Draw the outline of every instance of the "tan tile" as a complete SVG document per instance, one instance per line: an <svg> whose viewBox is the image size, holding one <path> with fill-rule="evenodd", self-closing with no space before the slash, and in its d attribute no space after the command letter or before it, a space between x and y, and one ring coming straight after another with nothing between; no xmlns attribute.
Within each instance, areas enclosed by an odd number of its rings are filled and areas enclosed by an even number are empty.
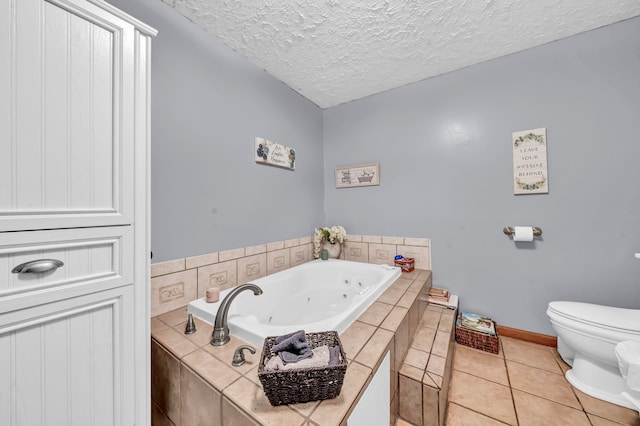
<svg viewBox="0 0 640 426"><path fill-rule="evenodd" d="M627 408L606 402L592 397L584 393L577 389L573 388L580 401L585 412L596 415L596 416L623 424L628 425L640 425L640 419L638 416L638 412Z"/></svg>
<svg viewBox="0 0 640 426"><path fill-rule="evenodd" d="M388 287L383 293L383 294L378 297L378 302L386 303L394 305L397 303L402 296L404 292L402 289L392 287Z"/></svg>
<svg viewBox="0 0 640 426"><path fill-rule="evenodd" d="M304 236L299 238L299 243L300 245L311 244L312 242L312 236Z"/></svg>
<svg viewBox="0 0 640 426"><path fill-rule="evenodd" d="M200 267L216 263L219 261L218 252L215 252L186 258L186 269L191 269Z"/></svg>
<svg viewBox="0 0 640 426"><path fill-rule="evenodd" d="M449 333L443 332L439 330L436 333L431 351L432 355L437 355L445 358L449 355L448 353L450 345L449 345L451 337Z"/></svg>
<svg viewBox="0 0 640 426"><path fill-rule="evenodd" d="M198 268L198 297L204 297L206 293L206 289L214 287L223 290L234 287L238 284L237 277L237 261L232 260Z"/></svg>
<svg viewBox="0 0 640 426"><path fill-rule="evenodd" d="M346 260L362 262L367 263L369 254L368 247L369 245L366 243L358 242L347 240L344 244L343 251L344 257Z"/></svg>
<svg viewBox="0 0 640 426"><path fill-rule="evenodd" d="M413 380L417 382L422 382L424 374L424 370L405 363L401 367L399 371L400 376Z"/></svg>
<svg viewBox="0 0 640 426"><path fill-rule="evenodd" d="M383 244L394 244L392 245L404 244L404 238L402 237L382 236L382 240L381 240Z"/></svg>
<svg viewBox="0 0 640 426"><path fill-rule="evenodd" d="M179 324L186 321L188 318L187 306L183 306L179 308L165 313L155 317L170 327L174 327Z"/></svg>
<svg viewBox="0 0 640 426"><path fill-rule="evenodd" d="M505 362L502 358L497 357L489 353L461 345L457 345L453 362L453 368L459 371L465 372L500 384L508 386L509 384Z"/></svg>
<svg viewBox="0 0 640 426"><path fill-rule="evenodd" d="M245 256L245 252L244 248L236 248L238 249L233 249L224 251L220 251L218 255L219 257L219 262L224 262L240 258Z"/></svg>
<svg viewBox="0 0 640 426"><path fill-rule="evenodd" d="M169 326L163 322L158 319L158 317L153 317L155 318L151 318L151 323L150 327L151 335L153 336L156 332L169 328Z"/></svg>
<svg viewBox="0 0 640 426"><path fill-rule="evenodd" d="M181 415L181 425L218 424L222 424L220 393L213 388L197 375L188 368L183 365L181 367L181 389L180 393Z"/></svg>
<svg viewBox="0 0 640 426"><path fill-rule="evenodd" d="M513 361L548 371L558 374L563 374L553 353L553 349L548 347L506 337L500 337L505 359Z"/></svg>
<svg viewBox="0 0 640 426"><path fill-rule="evenodd" d="M151 279L150 299L151 305L151 318L186 305L197 297L197 274L195 270L188 270L155 277Z"/></svg>
<svg viewBox="0 0 640 426"><path fill-rule="evenodd" d="M175 426L170 420L165 413L161 411L159 407L152 401L151 404L151 422L153 426Z"/></svg>
<svg viewBox="0 0 640 426"><path fill-rule="evenodd" d="M256 245L248 247L245 247L245 256L252 256L258 254L266 253L267 251L267 245L265 244L259 244L261 245Z"/></svg>
<svg viewBox="0 0 640 426"><path fill-rule="evenodd" d="M185 337L184 334L176 332L173 328L167 328L169 329L162 330L154 335L154 338L179 359L188 354L198 349L198 346Z"/></svg>
<svg viewBox="0 0 640 426"><path fill-rule="evenodd" d="M364 385L369 381L371 374L371 369L356 362L352 362L347 369L340 395L333 399L321 401L319 405L314 411L309 419L321 426L334 426L341 423L350 410L352 405L360 393Z"/></svg>
<svg viewBox="0 0 640 426"><path fill-rule="evenodd" d="M444 376L445 370L446 358L433 354L430 355L426 371L435 374L439 376Z"/></svg>
<svg viewBox="0 0 640 426"><path fill-rule="evenodd" d="M508 387L461 372L454 370L451 379L451 386L449 390L449 401L511 425L517 425L516 416L510 390Z"/></svg>
<svg viewBox="0 0 640 426"><path fill-rule="evenodd" d="M291 247L289 251L290 251L290 267L298 266L307 262L311 260L311 254L309 245L303 245L301 246Z"/></svg>
<svg viewBox="0 0 640 426"><path fill-rule="evenodd" d="M271 251L281 250L285 248L284 241L277 241L279 242L274 242L268 243L266 247L268 252Z"/></svg>
<svg viewBox="0 0 640 426"><path fill-rule="evenodd" d="M273 274L280 271L288 269L290 264L290 253L288 248L279 250L267 252L266 258L267 266L267 275Z"/></svg>
<svg viewBox="0 0 640 426"><path fill-rule="evenodd" d="M462 425L477 426L504 426L504 423L501 422L469 409L451 402L448 405L445 424L452 426Z"/></svg>
<svg viewBox="0 0 640 426"><path fill-rule="evenodd" d="M390 287L399 289L400 290L405 291L409 289L410 287L414 282L414 280L406 278L405 276L400 276L392 283Z"/></svg>
<svg viewBox="0 0 640 426"><path fill-rule="evenodd" d="M405 319L408 314L408 310L406 308L398 307L394 307L382 323L380 327L390 331L395 332Z"/></svg>
<svg viewBox="0 0 640 426"><path fill-rule="evenodd" d="M405 237L405 245L412 246L428 247L432 244L430 244L430 239L426 238Z"/></svg>
<svg viewBox="0 0 640 426"><path fill-rule="evenodd" d="M339 337L346 355L350 359L355 359L358 353L364 346L376 330L376 327L355 320Z"/></svg>
<svg viewBox="0 0 640 426"><path fill-rule="evenodd" d="M264 254L258 254L241 258L237 260L237 280L238 284L243 284L263 277L267 275L267 255L263 253Z"/></svg>
<svg viewBox="0 0 640 426"><path fill-rule="evenodd" d="M389 313L392 310L393 306L388 304L382 303L376 301L364 312L360 316L357 320L375 326L379 326Z"/></svg>
<svg viewBox="0 0 640 426"><path fill-rule="evenodd" d="M178 272L185 270L185 259L184 258L162 262L152 264L151 267L151 274L150 274L152 278L158 276Z"/></svg>
<svg viewBox="0 0 640 426"><path fill-rule="evenodd" d="M406 291L400 298L396 304L398 306L404 307L408 309L412 306L418 297L418 292L412 291Z"/></svg>
<svg viewBox="0 0 640 426"><path fill-rule="evenodd" d="M616 422L596 416L592 414L587 414L587 416L591 422L592 426L620 426L621 423ZM634 426L640 426L640 417L637 417L636 420L629 423L625 423L623 424Z"/></svg>
<svg viewBox="0 0 640 426"><path fill-rule="evenodd" d="M373 244L380 244L382 241L382 237L380 236L376 236L362 235L361 238L362 238L361 241L366 243Z"/></svg>
<svg viewBox="0 0 640 426"><path fill-rule="evenodd" d="M242 426L257 426L260 424L255 421L249 416L241 409L231 402L229 400L227 397L222 397L222 416L225 425Z"/></svg>
<svg viewBox="0 0 640 426"><path fill-rule="evenodd" d="M417 330L420 317L419 301L415 300L411 307L410 306L408 315L409 321L409 335L414 336Z"/></svg>
<svg viewBox="0 0 640 426"><path fill-rule="evenodd" d="M413 348L410 348L407 353L405 358L404 363L425 371L429 358L429 353Z"/></svg>
<svg viewBox="0 0 640 426"><path fill-rule="evenodd" d="M386 353L389 349L390 344L393 340L394 334L387 330L381 329L377 329L372 336L358 354L355 359L358 362L376 371L378 365Z"/></svg>
<svg viewBox="0 0 640 426"><path fill-rule="evenodd" d="M158 405L159 409L167 415L172 422L179 424L180 420L180 361L172 355L156 342L152 340L151 347L151 396L153 401Z"/></svg>
<svg viewBox="0 0 640 426"><path fill-rule="evenodd" d="M423 377L423 383L429 386L429 387L433 387L437 388L438 389L442 389L444 381L443 377L434 373L428 372L427 371ZM432 384L432 383L436 385L434 387ZM426 380L428 376L429 380Z"/></svg>
<svg viewBox="0 0 640 426"><path fill-rule="evenodd" d="M230 339L227 344L220 346L207 345L203 347L204 350L215 357L225 365L231 366L231 364L236 349L242 345L248 345L253 347L257 352L254 354L246 350L244 351L245 357L245 364L238 367L232 367L234 371L244 374L253 368L258 366L261 358L263 348L252 345L233 335L230 335Z"/></svg>
<svg viewBox="0 0 640 426"><path fill-rule="evenodd" d="M564 425L571 426L590 426L591 424L586 415L581 409L575 409L543 398L514 389L513 396L520 426L537 425L560 426Z"/></svg>
<svg viewBox="0 0 640 426"><path fill-rule="evenodd" d="M411 347L422 351L428 353L432 352L433 343L436 335L436 330L428 328L419 328L414 337Z"/></svg>
<svg viewBox="0 0 640 426"><path fill-rule="evenodd" d="M194 323L196 327L196 332L192 334L185 334L184 336L198 347L202 347L210 344L212 332L213 332L213 325L201 320L197 317L193 317ZM176 326L173 329L182 334L186 328L187 320Z"/></svg>
<svg viewBox="0 0 640 426"><path fill-rule="evenodd" d="M439 325L441 314L442 312L439 310L427 309L424 313L420 322L419 326L428 328L437 329Z"/></svg>
<svg viewBox="0 0 640 426"><path fill-rule="evenodd" d="M242 376L223 391L223 396L234 402L240 408L249 415L254 420L263 425L272 425L276 426L285 425L298 426L304 424L304 418L292 410L287 405L273 407L269 402L264 392L261 388Z"/></svg>
<svg viewBox="0 0 640 426"><path fill-rule="evenodd" d="M202 377L209 383L218 390L221 391L236 380L241 376L230 364L225 364L220 361L202 349L185 356L182 360L183 363Z"/></svg>
<svg viewBox="0 0 640 426"><path fill-rule="evenodd" d="M422 425L422 384L421 380L416 381L409 377L400 374L399 381L399 416L403 419L417 425Z"/></svg>
<svg viewBox="0 0 640 426"><path fill-rule="evenodd" d="M394 265L394 258L396 255L396 245L390 244L385 244L369 243L369 263L376 264L381 264Z"/></svg>
<svg viewBox="0 0 640 426"><path fill-rule="evenodd" d="M575 408L580 408L580 405L569 384L564 377L564 376L508 360L506 360L508 375L512 388L520 390Z"/></svg>
<svg viewBox="0 0 640 426"><path fill-rule="evenodd" d="M556 360L562 371L563 376L567 371L571 369L571 366L566 363L562 358L555 348L552 352Z"/></svg>
<svg viewBox="0 0 640 426"><path fill-rule="evenodd" d="M422 390L422 406L423 410L422 415L424 425L438 425L440 416L439 395L441 392L437 389L428 385L423 385ZM444 409L443 405L442 409Z"/></svg>
<svg viewBox="0 0 640 426"><path fill-rule="evenodd" d="M320 403L320 401L309 401L311 402L304 403L290 404L289 407L291 408L295 411L301 414L305 418L309 416L315 409Z"/></svg>

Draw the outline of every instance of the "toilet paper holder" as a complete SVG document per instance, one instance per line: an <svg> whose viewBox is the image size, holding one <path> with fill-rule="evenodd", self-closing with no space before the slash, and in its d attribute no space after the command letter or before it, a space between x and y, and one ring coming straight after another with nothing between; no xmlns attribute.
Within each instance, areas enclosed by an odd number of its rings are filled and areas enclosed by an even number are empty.
<svg viewBox="0 0 640 426"><path fill-rule="evenodd" d="M503 228L503 233L506 235L514 235L515 231L516 230L512 227L508 226ZM542 235L542 229L539 227L532 227L533 231L533 237L537 237Z"/></svg>

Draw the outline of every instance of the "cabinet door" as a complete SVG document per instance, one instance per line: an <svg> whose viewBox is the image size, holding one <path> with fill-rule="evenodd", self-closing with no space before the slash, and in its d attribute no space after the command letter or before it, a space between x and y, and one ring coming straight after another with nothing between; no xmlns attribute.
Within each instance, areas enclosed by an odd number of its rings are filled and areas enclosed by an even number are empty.
<svg viewBox="0 0 640 426"><path fill-rule="evenodd" d="M130 426L134 424L133 347L133 285L9 313L0 313L0 424L8 426L31 425L117 425Z"/></svg>
<svg viewBox="0 0 640 426"><path fill-rule="evenodd" d="M135 59L135 31L132 25L85 0L64 1L54 0L0 0L0 135L0 231L61 228L128 224L133 222L134 97Z"/></svg>

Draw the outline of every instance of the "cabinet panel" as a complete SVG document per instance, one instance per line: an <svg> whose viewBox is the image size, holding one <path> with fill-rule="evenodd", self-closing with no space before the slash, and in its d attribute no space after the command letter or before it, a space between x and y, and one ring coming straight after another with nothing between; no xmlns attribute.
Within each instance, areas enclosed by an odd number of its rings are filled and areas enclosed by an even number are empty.
<svg viewBox="0 0 640 426"><path fill-rule="evenodd" d="M96 291L133 283L133 230L131 226L119 226L100 228L82 228L78 229L0 233L0 312L8 311L77 295L83 292ZM44 259L62 260L63 266L48 272L16 273L12 272L16 267L27 262Z"/></svg>
<svg viewBox="0 0 640 426"><path fill-rule="evenodd" d="M133 425L133 414L131 400L132 379L131 375L133 360L130 355L133 339L132 327L127 326L132 319L132 285L121 288L9 314L0 314L0 425L52 424L67 425Z"/></svg>
<svg viewBox="0 0 640 426"><path fill-rule="evenodd" d="M49 0L0 0L0 12L3 33L0 39L0 57L6 58L0 65L0 127L1 131L0 154L0 231L66 227L115 225L132 223L133 196L131 185L124 185L133 180L133 110L134 106L133 81L134 27L88 3L83 5L89 12L77 9L71 4Z"/></svg>

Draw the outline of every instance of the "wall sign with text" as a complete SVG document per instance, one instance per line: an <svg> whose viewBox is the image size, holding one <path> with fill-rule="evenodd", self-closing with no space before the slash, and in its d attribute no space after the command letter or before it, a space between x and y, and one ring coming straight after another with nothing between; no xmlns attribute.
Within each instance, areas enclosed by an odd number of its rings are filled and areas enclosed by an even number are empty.
<svg viewBox="0 0 640 426"><path fill-rule="evenodd" d="M533 194L548 193L548 182L546 132L546 128L536 129L516 132L512 133L513 167L514 194Z"/></svg>
<svg viewBox="0 0 640 426"><path fill-rule="evenodd" d="M295 149L264 139L256 136L254 144L254 158L257 163L259 163L286 168L291 170L295 170Z"/></svg>

